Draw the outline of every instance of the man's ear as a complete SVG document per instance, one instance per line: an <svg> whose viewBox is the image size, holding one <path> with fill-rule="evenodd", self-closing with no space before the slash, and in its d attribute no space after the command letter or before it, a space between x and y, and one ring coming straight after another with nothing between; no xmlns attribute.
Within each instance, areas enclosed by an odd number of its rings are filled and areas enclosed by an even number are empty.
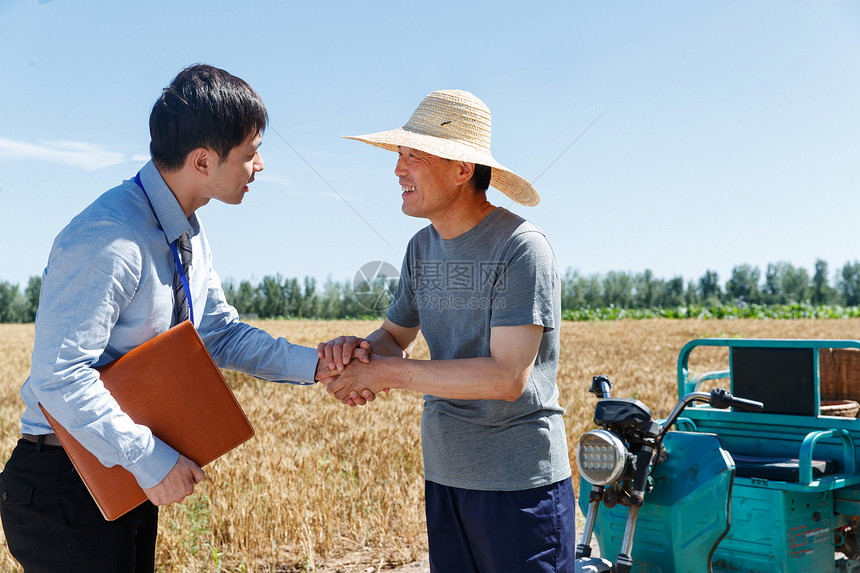
<svg viewBox="0 0 860 573"><path fill-rule="evenodd" d="M194 149L187 155L185 165L191 169L194 173L205 176L209 174L209 172L217 163L216 159L216 154L210 149L206 147L199 147Z"/></svg>
<svg viewBox="0 0 860 573"><path fill-rule="evenodd" d="M475 163L459 162L459 170L457 175L456 184L465 184L471 178L474 173L475 169Z"/></svg>

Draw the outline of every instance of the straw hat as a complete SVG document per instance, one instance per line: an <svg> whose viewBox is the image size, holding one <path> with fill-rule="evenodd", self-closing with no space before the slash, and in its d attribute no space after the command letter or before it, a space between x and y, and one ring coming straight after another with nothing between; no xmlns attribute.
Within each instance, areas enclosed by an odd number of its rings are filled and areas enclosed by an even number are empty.
<svg viewBox="0 0 860 573"><path fill-rule="evenodd" d="M368 143L372 145L393 151L398 151L398 146L408 147L444 158L489 166L493 169L490 185L498 189L519 204L530 206L538 204L540 199L537 193L530 183L495 160L490 153L491 131L491 116L489 108L479 99L469 92L458 90L439 90L428 94L422 101L406 125L398 129L365 135L344 137Z"/></svg>

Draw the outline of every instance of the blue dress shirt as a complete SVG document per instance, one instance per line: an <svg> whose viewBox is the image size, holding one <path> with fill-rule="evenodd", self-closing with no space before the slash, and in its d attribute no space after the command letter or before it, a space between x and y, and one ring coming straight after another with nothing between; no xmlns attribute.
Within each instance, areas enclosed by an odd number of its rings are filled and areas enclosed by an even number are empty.
<svg viewBox="0 0 860 573"><path fill-rule="evenodd" d="M155 486L168 474L178 459L178 453L125 415L102 384L97 369L170 328L174 304L173 283L175 264L169 244L188 231L193 255L189 277L196 328L218 367L249 373L270 381L313 383L317 360L316 349L291 344L239 321L236 310L226 302L219 279L212 265L212 252L196 213L187 218L154 164L149 161L139 173L149 199L131 179L105 193L71 221L55 240L43 277L30 375L20 391L27 407L22 416L22 432L36 435L53 432L37 404L41 403L71 434L106 466L120 465L130 471L143 489Z"/></svg>

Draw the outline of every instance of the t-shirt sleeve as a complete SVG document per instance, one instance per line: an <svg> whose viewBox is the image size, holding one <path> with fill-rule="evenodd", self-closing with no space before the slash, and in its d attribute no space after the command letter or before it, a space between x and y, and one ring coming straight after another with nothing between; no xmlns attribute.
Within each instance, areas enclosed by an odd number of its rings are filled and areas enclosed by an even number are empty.
<svg viewBox="0 0 860 573"><path fill-rule="evenodd" d="M490 327L503 326L542 325L545 331L558 328L556 307L560 308L560 289L558 273L554 255L550 245L545 236L537 231L524 231L513 236L509 241L505 253L505 264L498 276L493 288L493 310Z"/></svg>

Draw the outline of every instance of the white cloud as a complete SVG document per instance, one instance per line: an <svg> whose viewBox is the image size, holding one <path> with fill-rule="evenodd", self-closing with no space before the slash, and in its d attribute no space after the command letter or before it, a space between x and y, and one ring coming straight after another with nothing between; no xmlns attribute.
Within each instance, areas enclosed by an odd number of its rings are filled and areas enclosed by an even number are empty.
<svg viewBox="0 0 860 573"><path fill-rule="evenodd" d="M68 141L43 141L36 144L12 140L0 137L0 158L31 161L40 161L71 166L90 171L129 161L140 162L149 159L138 155L131 156L107 150L103 146L91 143Z"/></svg>

